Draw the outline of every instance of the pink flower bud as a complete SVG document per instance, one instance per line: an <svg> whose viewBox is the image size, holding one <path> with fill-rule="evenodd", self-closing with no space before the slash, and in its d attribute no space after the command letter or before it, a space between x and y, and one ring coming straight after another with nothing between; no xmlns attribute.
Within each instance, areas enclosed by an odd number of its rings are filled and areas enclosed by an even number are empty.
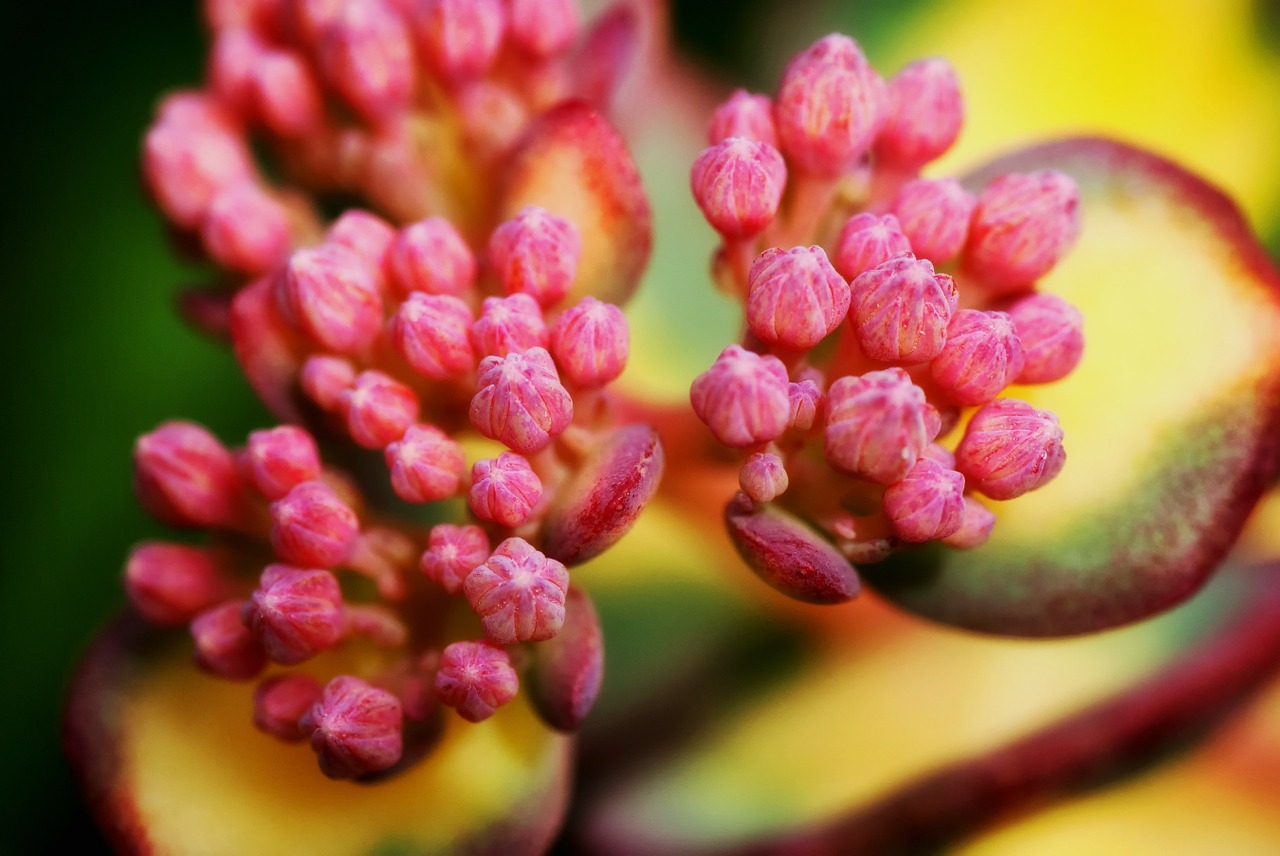
<svg viewBox="0 0 1280 856"><path fill-rule="evenodd" d="M805 379L788 385L788 400L789 404L788 427L802 432L807 431L819 420L823 405L823 396L821 388L815 380Z"/></svg>
<svg viewBox="0 0 1280 856"><path fill-rule="evenodd" d="M734 448L746 448L777 439L786 429L790 411L787 372L781 361L772 355L761 356L734 345L730 345L723 350L712 367L694 380L690 392L691 404L697 416L708 426L719 442Z"/></svg>
<svg viewBox="0 0 1280 856"><path fill-rule="evenodd" d="M857 44L845 36L833 34L821 39L793 59L785 71L775 103L775 120L782 149L788 159L812 174L836 177L850 167L867 152L885 118L887 97L884 82L870 67Z"/></svg>
<svg viewBox="0 0 1280 856"><path fill-rule="evenodd" d="M306 335L323 348L342 354L354 353L369 347L383 328L382 303L372 272L360 258L347 249L336 245L327 244L315 248L299 250L291 255L277 284L277 296L282 313Z"/></svg>
<svg viewBox="0 0 1280 856"><path fill-rule="evenodd" d="M1014 382L1023 368L1023 349L1011 318L1007 313L962 309L953 316L948 328L946 345L930 365L930 375L948 397L960 405L974 406L994 400L1006 386Z"/></svg>
<svg viewBox="0 0 1280 856"><path fill-rule="evenodd" d="M472 466L472 484L469 496L471 509L480 519L499 523L513 528L527 520L541 497L542 491L541 481L523 456L504 451L497 459L480 459Z"/></svg>
<svg viewBox="0 0 1280 856"><path fill-rule="evenodd" d="M340 410L345 416L348 431L351 437L358 445L371 449L385 449L387 445L401 438L409 427L417 421L420 407L417 396L411 388L380 371L370 370L357 375L353 386L340 394Z"/></svg>
<svg viewBox="0 0 1280 856"><path fill-rule="evenodd" d="M355 542L359 527L355 513L322 481L310 481L299 484L269 506L272 523L270 538L275 553L285 563L301 567L332 568L345 560Z"/></svg>
<svg viewBox="0 0 1280 856"><path fill-rule="evenodd" d="M742 137L730 137L704 150L694 162L691 172L691 189L695 200L711 226L727 238L746 238L758 234L775 219L787 178L786 164L777 149L771 144Z"/></svg>
<svg viewBox="0 0 1280 856"><path fill-rule="evenodd" d="M362 261L368 270L379 275L389 249L397 234L395 228L381 218L367 211L356 209L347 209L329 227L325 236L325 243L342 247L350 251Z"/></svg>
<svg viewBox="0 0 1280 856"><path fill-rule="evenodd" d="M491 297L483 301L480 317L475 321L470 330L470 339L476 351L483 357L503 357L511 353L522 353L536 347L545 348L549 342L549 335L541 309L535 299L528 294L518 293L503 298Z"/></svg>
<svg viewBox="0 0 1280 856"><path fill-rule="evenodd" d="M768 503L787 490L789 478L781 458L776 454L769 452L759 452L750 455L739 472L739 483L743 491L754 501L760 503Z"/></svg>
<svg viewBox="0 0 1280 856"><path fill-rule="evenodd" d="M124 570L124 586L130 602L139 613L150 622L165 626L178 626L191 621L194 616L218 602L225 592L225 586L217 567L209 553L199 548L176 543L146 542L133 548Z"/></svg>
<svg viewBox="0 0 1280 856"><path fill-rule="evenodd" d="M576 0L508 0L508 36L512 43L528 54L537 57L547 57L562 53L572 45L578 34L579 16Z"/></svg>
<svg viewBox="0 0 1280 856"><path fill-rule="evenodd" d="M849 475L859 476L880 484L892 484L905 476L929 443L925 417L926 404L923 392L901 368L892 368L856 376L843 377L834 382L828 391L824 435L824 450L826 458L833 468Z"/></svg>
<svg viewBox="0 0 1280 856"><path fill-rule="evenodd" d="M399 307L390 324L390 336L393 346L415 372L429 378L440 379L463 377L475 367L476 359L469 337L473 321L471 310L460 298L450 295L413 292Z"/></svg>
<svg viewBox="0 0 1280 856"><path fill-rule="evenodd" d="M224 187L210 202L201 224L201 239L207 253L219 265L241 273L252 275L263 273L276 266L288 253L290 246L290 229L287 214L283 206L250 181L242 181Z"/></svg>
<svg viewBox="0 0 1280 856"><path fill-rule="evenodd" d="M248 680L259 674L266 665L267 656L257 639L241 619L242 602L229 601L200 613L192 620L190 628L194 643L195 664L206 671L229 680Z"/></svg>
<svg viewBox="0 0 1280 856"><path fill-rule="evenodd" d="M327 412L336 412L340 407L342 393L354 384L356 371L350 362L342 358L323 355L317 355L308 358L303 364L300 374L300 384L305 394L321 408Z"/></svg>
<svg viewBox="0 0 1280 856"><path fill-rule="evenodd" d="M474 284L476 276L476 259L463 237L449 221L440 217L433 217L412 224L401 229L391 246L385 261L388 277L395 291L403 298L415 290L432 294L462 295Z"/></svg>
<svg viewBox="0 0 1280 856"><path fill-rule="evenodd" d="M513 353L503 357L486 357L480 364L477 384L478 390L471 403L469 413L471 423L482 435L501 442L521 454L531 454L545 447L571 423L573 415L573 401L560 382L550 355L543 348L534 348L522 354Z"/></svg>
<svg viewBox="0 0 1280 856"><path fill-rule="evenodd" d="M226 527L236 522L240 511L241 487L233 455L212 434L200 426L187 422L171 421L140 437L135 443L133 453L135 490L143 507L160 522L178 527Z"/></svg>
<svg viewBox="0 0 1280 856"><path fill-rule="evenodd" d="M831 265L824 250L819 246L767 249L756 258L749 272L749 293L746 310L748 324L752 332L764 342L798 350L811 349L841 324L849 308L850 287Z"/></svg>
<svg viewBox="0 0 1280 856"><path fill-rule="evenodd" d="M972 417L956 450L957 468L965 477L969 485L992 499L1003 500L1015 498L1046 483L1056 476L1064 464L1063 432L1053 413L1037 410L1027 403L1016 399L997 399L978 410Z"/></svg>
<svg viewBox="0 0 1280 856"><path fill-rule="evenodd" d="M964 500L964 508L961 525L956 531L942 540L947 546L958 549L973 549L983 544L988 540L996 522L996 515L972 497L966 496Z"/></svg>
<svg viewBox="0 0 1280 856"><path fill-rule="evenodd" d="M271 660L286 665L299 663L336 644L342 636L344 625L344 609L339 585L335 576L327 570L301 569L279 564L271 564L262 572L259 587L253 594L242 615L242 620L252 630Z"/></svg>
<svg viewBox="0 0 1280 856"><path fill-rule="evenodd" d="M886 488L883 498L883 508L895 536L905 542L918 543L944 538L956 532L961 524L964 507L964 477L954 470L944 468L930 458L921 457L910 469L903 478Z"/></svg>
<svg viewBox="0 0 1280 856"><path fill-rule="evenodd" d="M941 57L915 61L888 81L888 116L875 142L875 153L878 159L908 169L917 168L943 155L957 139L963 122L964 110L957 76L951 65Z"/></svg>
<svg viewBox="0 0 1280 856"><path fill-rule="evenodd" d="M456 709L463 718L471 722L479 722L488 718L500 707L513 699L519 690L518 678L506 650L486 642L463 641L450 644L441 653L440 666L435 679L435 688L442 702Z"/></svg>
<svg viewBox="0 0 1280 856"><path fill-rule="evenodd" d="M459 592L467 575L488 558L490 551L489 540L483 529L474 525L459 526L450 524L441 524L432 528L428 540L428 548L421 556L420 567L425 576L439 584L451 595Z"/></svg>
<svg viewBox="0 0 1280 856"><path fill-rule="evenodd" d="M506 25L505 5L499 0L423 0L417 5L413 23L417 45L422 56L445 79L458 80L480 76L488 69L497 54Z"/></svg>
<svg viewBox="0 0 1280 856"><path fill-rule="evenodd" d="M779 144L773 118L773 104L768 96L752 94L743 89L739 89L713 111L708 130L708 144L714 146L730 137L741 137L765 143L776 149Z"/></svg>
<svg viewBox="0 0 1280 856"><path fill-rule="evenodd" d="M298 55L283 50L266 50L252 69L249 84L250 95L255 111L263 125L271 132L285 139L297 139L319 131L325 120L323 96L318 83L304 60Z"/></svg>
<svg viewBox="0 0 1280 856"><path fill-rule="evenodd" d="M487 559L468 574L463 583L464 593L490 639L500 644L545 640L553 637L563 624L565 599L569 583L568 572L563 564L547 557L520 538L507 538Z"/></svg>
<svg viewBox="0 0 1280 856"><path fill-rule="evenodd" d="M452 497L458 490L465 467L465 456L461 446L441 430L431 425L419 424L408 427L401 439L386 446L384 455L390 474L392 488L401 499L414 503L426 503Z"/></svg>
<svg viewBox="0 0 1280 856"><path fill-rule="evenodd" d="M248 480L268 500L279 499L300 483L319 478L322 467L318 450L314 439L306 430L290 425L283 425L270 429L252 432L249 436L242 466Z"/></svg>
<svg viewBox="0 0 1280 856"><path fill-rule="evenodd" d="M165 216L176 225L183 228L196 228L216 194L225 187L252 178L249 154L242 142L228 131L209 124L181 124L175 121L159 121L147 131L143 148L143 172L148 187Z"/></svg>
<svg viewBox="0 0 1280 856"><path fill-rule="evenodd" d="M588 296L559 316L551 332L550 339L551 351L562 373L574 384L589 389L604 386L619 376L625 367L629 349L629 332L624 314L619 307Z"/></svg>
<svg viewBox="0 0 1280 856"><path fill-rule="evenodd" d="M305 674L276 675L262 682L254 692L254 724L262 731L286 742L300 742L308 737L301 727L300 721L321 696L321 687L315 679Z"/></svg>
<svg viewBox="0 0 1280 856"><path fill-rule="evenodd" d="M534 297L541 306L549 307L560 301L568 292L576 275L581 249L581 238L576 227L567 220L535 206L525 206L514 218L499 225L490 236L488 250L490 263L507 294L524 293Z"/></svg>
<svg viewBox="0 0 1280 856"><path fill-rule="evenodd" d="M942 264L956 257L964 246L976 199L954 179L915 179L903 185L894 201L893 210L916 257L929 259L935 264Z"/></svg>
<svg viewBox="0 0 1280 856"><path fill-rule="evenodd" d="M964 260L965 267L978 277L987 289L997 294L1025 289L1052 269L1074 242L1079 233L1078 188L1071 178L1053 169L1028 174L1010 173L994 180L979 193Z"/></svg>
<svg viewBox="0 0 1280 856"><path fill-rule="evenodd" d="M955 454L945 447L937 443L932 443L925 448L921 455L922 458L926 458L935 462L945 469L955 469Z"/></svg>
<svg viewBox="0 0 1280 856"><path fill-rule="evenodd" d="M237 115L246 116L250 112L252 71L268 49L259 36L246 27L235 27L220 30L216 35L208 55L207 75L210 87L221 103Z"/></svg>
<svg viewBox="0 0 1280 856"><path fill-rule="evenodd" d="M925 362L937 356L946 342L946 330L957 304L958 296L954 281L947 274L936 274L929 260L900 255L858 276L851 284L851 305L849 316L856 337L867 357L884 362L911 364Z"/></svg>
<svg viewBox="0 0 1280 856"><path fill-rule="evenodd" d="M316 752L321 770L327 776L334 779L354 778L388 769L400 760L403 750L402 723L403 719L401 701L390 692L372 686L354 676L338 676L326 685L320 698L302 718L300 726L304 732L310 732L311 747Z"/></svg>
<svg viewBox="0 0 1280 856"><path fill-rule="evenodd" d="M1023 297L1012 304L1008 310L1023 346L1024 364L1016 379L1018 383L1047 383L1061 379L1069 374L1080 361L1084 349L1083 316L1078 309L1055 295L1044 293L1037 293Z"/></svg>
<svg viewBox="0 0 1280 856"><path fill-rule="evenodd" d="M880 216L864 212L851 217L845 224L839 236L834 260L835 266L842 276L851 281L861 274L878 266L896 256L911 254L911 246L896 217L890 213Z"/></svg>
<svg viewBox="0 0 1280 856"><path fill-rule="evenodd" d="M386 121L404 110L412 98L414 86L414 56L409 34L400 16L379 0L348 0L339 6L334 17L324 29L319 45L318 58L320 70L343 99L367 120L377 123Z"/></svg>

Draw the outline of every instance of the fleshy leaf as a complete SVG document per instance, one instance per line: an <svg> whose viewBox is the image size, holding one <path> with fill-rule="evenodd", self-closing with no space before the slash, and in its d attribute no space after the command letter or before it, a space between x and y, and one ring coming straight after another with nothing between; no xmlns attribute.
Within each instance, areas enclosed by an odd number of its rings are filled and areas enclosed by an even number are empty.
<svg viewBox="0 0 1280 856"><path fill-rule="evenodd" d="M827 604L842 603L855 597L860 591L858 576L852 565L825 539L801 520L775 506L767 505L756 509L744 495L740 494L725 508L725 520L731 540L745 562L764 582L793 598L810 603Z"/></svg>
<svg viewBox="0 0 1280 856"><path fill-rule="evenodd" d="M632 424L615 430L590 451L570 482L560 488L558 502L549 509L545 524L544 553L568 565L578 564L599 555L626 534L657 488L662 475L665 457L657 432L645 424Z"/></svg>
<svg viewBox="0 0 1280 856"><path fill-rule="evenodd" d="M1085 319L1085 353L1075 373L1057 384L1011 388L1007 394L1056 413L1065 432L1066 465L1056 481L1013 502L991 504L998 516L992 540L975 551L931 549L863 570L869 582L904 607L943 622L993 633L1039 636L1070 634L1116 626L1166 609L1196 592L1232 543L1275 468L1280 416L1280 279L1233 204L1214 187L1153 154L1110 141L1079 138L1038 147L999 161L968 179L974 188L1000 173L1055 167L1080 183L1083 232L1078 244L1040 286L1081 308Z"/></svg>
<svg viewBox="0 0 1280 856"><path fill-rule="evenodd" d="M523 700L507 705L481 729L448 715L444 733L425 758L394 776L363 786L319 776L314 755L304 746L287 745L255 730L244 712L252 708L253 686L211 678L190 667L190 646L173 634L159 635L126 616L92 645L71 687L66 715L67 748L95 817L120 853L284 853L335 854L386 852L443 853L466 852L541 853L561 823L570 785L571 740L547 729Z"/></svg>
<svg viewBox="0 0 1280 856"><path fill-rule="evenodd" d="M528 675L528 685L534 705L545 721L560 731L571 732L580 727L593 705L601 685L604 663L603 636L597 613L589 595L578 587L571 587L567 593L564 624L553 638L535 648L533 665Z"/></svg>
<svg viewBox="0 0 1280 856"><path fill-rule="evenodd" d="M526 205L535 204L580 226L583 245L576 278L566 301L566 306L588 295L617 305L626 301L637 285L648 260L652 242L651 213L638 171L621 137L605 118L586 104L574 101L554 107L531 128L512 158L506 174L500 205L500 219L511 219Z"/></svg>

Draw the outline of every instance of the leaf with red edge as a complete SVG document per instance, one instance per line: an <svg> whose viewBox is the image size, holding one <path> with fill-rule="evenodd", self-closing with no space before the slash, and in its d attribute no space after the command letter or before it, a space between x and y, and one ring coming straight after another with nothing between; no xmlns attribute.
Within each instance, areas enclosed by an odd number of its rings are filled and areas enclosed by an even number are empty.
<svg viewBox="0 0 1280 856"><path fill-rule="evenodd" d="M533 665L528 674L527 686L536 709L546 722L560 731L573 732L581 726L593 706L601 685L604 663L603 635L596 610L589 595L574 585L567 593L564 624L554 637L535 647Z"/></svg>
<svg viewBox="0 0 1280 856"><path fill-rule="evenodd" d="M1235 539L1275 468L1280 430L1280 274L1274 269L1233 203L1212 186L1158 156L1109 140L1077 139L1048 144L1000 160L969 178L974 189L1002 172L1057 168L1080 184L1083 228L1080 242L1039 286L1078 306L1084 314L1085 352L1076 372L1056 384L1011 388L1006 394L1055 413L1065 431L1066 466L1053 482L1014 501L991 504L998 517L992 540L972 552L933 549L863 570L869 583L909 610L951 624L993 633L1041 636L1080 633L1124 624L1172 607L1199 589Z"/></svg>

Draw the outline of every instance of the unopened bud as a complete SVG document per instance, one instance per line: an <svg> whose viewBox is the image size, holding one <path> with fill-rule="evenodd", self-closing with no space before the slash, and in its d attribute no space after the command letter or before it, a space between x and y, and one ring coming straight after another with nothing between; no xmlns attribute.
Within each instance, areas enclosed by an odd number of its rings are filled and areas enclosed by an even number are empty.
<svg viewBox="0 0 1280 856"><path fill-rule="evenodd" d="M190 626L194 647L195 662L201 668L215 675L232 680L248 680L259 674L266 665L267 656L257 639L240 618L244 603L231 601L209 609L196 616Z"/></svg>
<svg viewBox="0 0 1280 856"><path fill-rule="evenodd" d="M334 645L342 637L344 617L342 598L336 577L327 570L294 568L286 565L274 564L268 566L262 573L259 587L242 614L242 619L259 640L271 660L286 665L299 663Z"/></svg>
<svg viewBox="0 0 1280 856"><path fill-rule="evenodd" d="M520 538L509 538L501 543L489 557L466 577L463 584L465 594L490 639L500 644L545 640L553 637L563 624L565 598L569 583L568 573L563 564L547 557Z"/></svg>
<svg viewBox="0 0 1280 856"><path fill-rule="evenodd" d="M300 567L333 568L347 558L360 528L355 513L322 481L310 481L299 484L270 506L272 525L269 539L276 554L284 563Z"/></svg>
<svg viewBox="0 0 1280 856"><path fill-rule="evenodd" d="M529 518L542 495L542 483L524 456L510 452L504 452L496 459L479 459L472 467L472 484L469 495L471 509L480 519L499 523L508 527L518 526Z"/></svg>
<svg viewBox="0 0 1280 856"><path fill-rule="evenodd" d="M497 54L506 25L506 14L502 0L424 0L416 6L414 21L415 37L422 57L444 78L455 81L479 76L488 69Z"/></svg>
<svg viewBox="0 0 1280 856"><path fill-rule="evenodd" d="M503 357L511 353L522 353L536 347L546 348L549 343L549 334L541 308L532 296L521 292L504 297L490 297L483 301L480 317L471 326L469 335L476 352L482 357Z"/></svg>
<svg viewBox="0 0 1280 856"><path fill-rule="evenodd" d="M474 284L476 276L476 261L473 253L460 233L448 220L440 217L432 217L402 228L393 242L386 258L386 266L389 278L398 294L406 296L415 290L431 294L462 295Z"/></svg>
<svg viewBox="0 0 1280 856"><path fill-rule="evenodd" d="M739 89L713 111L708 130L708 144L714 146L730 137L740 137L768 144L776 149L778 145L777 134L773 118L773 104L768 96L752 94L743 89Z"/></svg>
<svg viewBox="0 0 1280 856"><path fill-rule="evenodd" d="M469 413L471 424L483 435L501 442L521 454L531 454L545 447L571 423L573 415L573 401L560 382L554 364L548 352L541 348L534 348L523 354L512 353L503 358L487 357L480 364L477 383L478 390L471 403Z"/></svg>
<svg viewBox="0 0 1280 856"><path fill-rule="evenodd" d="M932 261L935 265L942 264L956 257L964 246L976 199L954 179L915 179L903 185L894 201L893 210L915 255Z"/></svg>
<svg viewBox="0 0 1280 856"><path fill-rule="evenodd" d="M408 428L400 439L386 446L384 454L394 492L403 500L414 503L426 503L448 498L458 492L465 467L465 455L461 446L447 434L432 425L418 424Z"/></svg>
<svg viewBox="0 0 1280 856"><path fill-rule="evenodd" d="M786 430L790 409L788 397L788 375L780 359L770 355L762 356L748 351L736 345L730 345L723 350L711 368L694 380L690 392L691 404L697 416L706 424L721 443L734 448L746 448L776 439Z"/></svg>
<svg viewBox="0 0 1280 856"><path fill-rule="evenodd" d="M729 137L704 150L694 162L691 172L691 188L695 201L712 227L727 238L745 238L758 234L773 221L777 213L787 178L786 164L777 149L769 143L741 137Z"/></svg>
<svg viewBox="0 0 1280 856"><path fill-rule="evenodd" d="M218 602L225 590L225 584L212 557L204 549L176 543L148 542L134 547L125 566L124 584L130 603L150 622L166 626L177 626L191 621L194 616Z"/></svg>
<svg viewBox="0 0 1280 856"><path fill-rule="evenodd" d="M1007 308L1023 346L1024 358L1023 368L1015 380L1020 383L1047 383L1065 378L1079 363L1084 350L1083 315L1078 309L1055 295L1037 292L1019 299Z"/></svg>
<svg viewBox="0 0 1280 856"><path fill-rule="evenodd" d="M306 674L290 674L276 676L263 681L254 693L254 724L262 731L286 742L300 742L309 736L301 728L300 721L320 697L322 688L315 679Z"/></svg>
<svg viewBox="0 0 1280 856"><path fill-rule="evenodd" d="M282 425L275 428L253 432L249 435L242 466L249 480L262 496L271 501L282 497L298 484L319 478L322 466L314 438L304 429L289 425Z"/></svg>
<svg viewBox="0 0 1280 856"><path fill-rule="evenodd" d="M160 522L179 527L225 527L233 524L239 516L241 489L234 457L210 432L196 424L172 420L136 440L133 452L135 490L143 507Z"/></svg>
<svg viewBox="0 0 1280 856"><path fill-rule="evenodd" d="M387 445L401 438L409 427L417 421L420 407L417 396L410 387L379 371L369 370L358 374L352 387L341 394L339 409L345 415L348 432L354 442L368 449L385 449Z"/></svg>
<svg viewBox="0 0 1280 856"><path fill-rule="evenodd" d="M616 379L624 370L629 350L629 333L625 316L619 307L588 296L559 316L551 332L550 350L565 377L578 386L589 389L601 387Z"/></svg>
<svg viewBox="0 0 1280 856"><path fill-rule="evenodd" d="M930 365L930 375L951 400L964 406L974 406L994 400L1006 387L1017 379L1023 368L1023 348L1011 317L1007 313L962 309L953 316L948 328L946 345Z"/></svg>
<svg viewBox="0 0 1280 856"><path fill-rule="evenodd" d="M354 353L366 348L377 338L383 324L382 303L373 274L365 262L346 248L331 244L297 251L290 257L278 282L277 298L284 316L294 322L302 332L323 348L342 354Z"/></svg>
<svg viewBox="0 0 1280 856"><path fill-rule="evenodd" d="M878 159L908 169L917 168L943 155L957 139L963 122L963 105L957 76L951 65L942 58L930 58L911 63L888 81L888 116L875 142L875 153Z"/></svg>
<svg viewBox="0 0 1280 856"><path fill-rule="evenodd" d="M895 536L905 542L918 543L944 538L956 532L961 525L964 507L964 477L954 470L946 469L928 457L921 457L911 468L903 478L886 488L883 498L883 508Z"/></svg>
<svg viewBox="0 0 1280 856"><path fill-rule="evenodd" d="M926 403L923 391L912 383L910 376L899 367L856 376L843 377L834 382L828 392L825 412L824 447L826 459L836 470L882 484L892 484L905 476L930 441L925 420Z"/></svg>
<svg viewBox="0 0 1280 856"><path fill-rule="evenodd" d="M838 239L834 260L835 266L842 276L851 281L861 274L878 266L896 256L911 254L911 246L896 217L890 213L880 216L864 212L852 217L844 224Z"/></svg>
<svg viewBox="0 0 1280 856"><path fill-rule="evenodd" d="M420 567L425 576L439 584L450 594L458 594L467 575L487 559L490 553L489 540L483 529L474 525L461 526L449 524L441 524L432 528L428 540L428 548L421 556Z"/></svg>
<svg viewBox="0 0 1280 856"><path fill-rule="evenodd" d="M1012 173L993 180L979 194L964 259L965 268L976 275L988 290L995 293L1014 292L1028 287L1051 270L1074 242L1079 232L1079 193L1075 181L1053 169L1028 174Z"/></svg>
<svg viewBox="0 0 1280 856"><path fill-rule="evenodd" d="M519 681L506 650L486 642L461 641L450 644L441 652L439 669L435 679L435 687L443 703L456 709L463 718L471 722L479 722L491 716L498 708L512 700L518 692Z"/></svg>
<svg viewBox="0 0 1280 856"><path fill-rule="evenodd" d="M929 260L900 255L858 276L851 285L851 303L849 318L855 335L865 354L872 359L891 363L914 364L928 361L937 356L946 342L946 330L959 299L953 278L945 274L936 274Z"/></svg>
<svg viewBox="0 0 1280 856"><path fill-rule="evenodd" d="M507 294L523 293L532 296L544 308L558 303L568 292L576 274L582 246L578 230L570 221L535 206L527 206L519 211L516 217L499 225L491 235L488 248L490 262Z"/></svg>
<svg viewBox="0 0 1280 856"><path fill-rule="evenodd" d="M994 499L1003 500L1015 498L1048 482L1060 471L1065 461L1065 452L1062 445L1063 432L1055 416L1050 412L1037 410L1027 403L1016 399L997 399L978 410L972 417L956 450L957 467L971 487Z"/></svg>
<svg viewBox="0 0 1280 856"><path fill-rule="evenodd" d="M317 756L321 770L326 776L336 779L354 778L387 769L399 761L403 751L402 723L403 715L400 700L390 692L374 687L353 676L339 676L330 681L323 690L321 697L303 717L301 723L302 731L310 733L310 743Z"/></svg>
<svg viewBox="0 0 1280 856"><path fill-rule="evenodd" d="M760 452L750 455L739 472L739 483L743 491L755 502L768 503L787 490L789 479L781 457L771 452Z"/></svg>
<svg viewBox="0 0 1280 856"><path fill-rule="evenodd" d="M824 250L819 245L789 249L769 248L757 257L749 272L749 293L746 310L748 324L752 332L764 342L796 350L808 350L840 326L848 311L850 302L850 287L831 265Z"/></svg>

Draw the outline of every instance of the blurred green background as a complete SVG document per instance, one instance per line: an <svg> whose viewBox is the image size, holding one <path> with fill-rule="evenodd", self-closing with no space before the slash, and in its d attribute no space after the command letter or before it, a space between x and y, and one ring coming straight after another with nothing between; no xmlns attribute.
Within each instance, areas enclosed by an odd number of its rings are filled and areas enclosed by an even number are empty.
<svg viewBox="0 0 1280 856"><path fill-rule="evenodd" d="M95 628L122 603L118 573L130 543L162 532L138 510L129 485L132 438L169 417L199 420L229 441L269 422L225 349L183 328L172 306L179 285L201 279L201 271L179 264L165 243L160 222L143 198L137 177L138 141L161 91L200 80L205 42L195 5L175 0L136 0L110 4L19 4L0 22L0 67L6 98L0 182L7 207L3 232L5 401L2 480L5 560L0 572L0 649L4 663L0 852L93 852L91 833L59 749L59 698L75 659ZM772 88L784 56L837 24L854 31L873 58L898 55L896 45L914 17L950 3L890 2L807 4L686 0L674 5L681 46L723 77L762 89ZM1275 250L1280 244L1273 183L1264 185L1248 208ZM1278 3L1258 1L1253 8L1257 42L1274 52ZM1261 136L1277 126L1280 93L1273 88L1257 119ZM767 30L768 52L758 50Z"/></svg>

